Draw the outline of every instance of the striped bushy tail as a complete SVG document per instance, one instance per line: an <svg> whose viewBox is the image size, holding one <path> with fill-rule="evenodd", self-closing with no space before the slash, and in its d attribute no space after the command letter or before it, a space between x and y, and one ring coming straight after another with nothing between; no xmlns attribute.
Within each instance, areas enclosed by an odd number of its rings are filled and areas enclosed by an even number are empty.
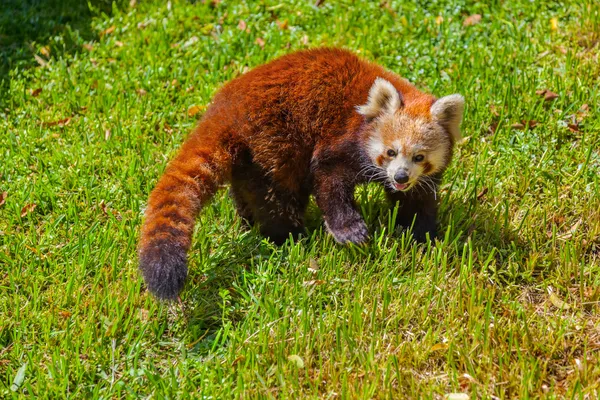
<svg viewBox="0 0 600 400"><path fill-rule="evenodd" d="M214 140L197 132L204 128L202 123L195 133L186 142L175 159L171 161L163 175L150 195L141 234L139 246L139 255L140 269L150 292L160 299L176 299L184 286L187 273L187 252L190 248L195 219L203 204L212 198L219 186L224 180L229 168L229 158L228 153L218 140Z"/></svg>

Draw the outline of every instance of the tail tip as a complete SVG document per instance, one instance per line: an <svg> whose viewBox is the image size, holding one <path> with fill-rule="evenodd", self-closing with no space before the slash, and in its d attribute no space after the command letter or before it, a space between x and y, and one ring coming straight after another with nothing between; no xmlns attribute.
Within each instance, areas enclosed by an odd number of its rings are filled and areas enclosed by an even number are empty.
<svg viewBox="0 0 600 400"><path fill-rule="evenodd" d="M143 247L139 254L140 269L149 291L157 298L163 300L176 300L184 286L187 275L187 271L186 250L180 246L170 243L158 243Z"/></svg>

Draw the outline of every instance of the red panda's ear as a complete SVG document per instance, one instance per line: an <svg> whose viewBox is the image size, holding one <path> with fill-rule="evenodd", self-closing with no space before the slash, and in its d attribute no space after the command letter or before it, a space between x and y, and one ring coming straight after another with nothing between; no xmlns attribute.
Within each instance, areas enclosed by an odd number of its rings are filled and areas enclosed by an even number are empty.
<svg viewBox="0 0 600 400"><path fill-rule="evenodd" d="M431 108L431 112L432 118L446 129L449 131L455 142L459 141L462 137L460 130L460 125L463 117L464 105L464 97L458 94L448 95L435 101Z"/></svg>
<svg viewBox="0 0 600 400"><path fill-rule="evenodd" d="M390 112L392 113L402 106L402 99L400 94L394 86L387 80L378 77L370 88L367 103L357 107L357 111L369 120L373 119L382 114Z"/></svg>

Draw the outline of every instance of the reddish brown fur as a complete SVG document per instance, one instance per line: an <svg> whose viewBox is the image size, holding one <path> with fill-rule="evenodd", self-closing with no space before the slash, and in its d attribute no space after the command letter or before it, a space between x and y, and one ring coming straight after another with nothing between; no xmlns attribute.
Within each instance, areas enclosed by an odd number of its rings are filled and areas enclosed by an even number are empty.
<svg viewBox="0 0 600 400"><path fill-rule="evenodd" d="M217 94L203 118L158 182L150 196L140 240L140 266L150 290L160 298L175 298L183 285L186 274L186 252L190 247L195 218L204 203L209 200L221 184L239 176L248 186L233 187L240 214L250 219L260 211L253 202L255 197L272 195L252 184L263 179L274 191L274 204L283 211L287 202L297 203L297 215L284 221L301 230L303 211L310 193L315 193L330 228L337 221L327 219L331 210L326 209L329 202L335 203L335 188L339 180L353 180L356 173L336 169L338 164L327 164L328 160L341 159L354 150L353 143L365 140L360 134L365 119L355 111L355 106L366 103L370 87L378 76L392 83L402 96L405 113L428 120L434 97L421 92L405 80L375 64L360 59L351 53L340 49L316 49L291 54L255 69L225 85ZM332 188L330 193L320 192L321 188ZM325 169L328 173L316 173Z"/></svg>

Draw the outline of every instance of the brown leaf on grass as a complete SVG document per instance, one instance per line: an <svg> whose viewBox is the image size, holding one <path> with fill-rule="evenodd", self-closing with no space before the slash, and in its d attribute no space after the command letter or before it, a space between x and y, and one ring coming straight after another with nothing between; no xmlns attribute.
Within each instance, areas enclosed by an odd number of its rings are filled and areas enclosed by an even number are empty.
<svg viewBox="0 0 600 400"><path fill-rule="evenodd" d="M105 216L108 215L107 208L106 204L105 203L102 199L99 205L99 206L102 212Z"/></svg>
<svg viewBox="0 0 600 400"><path fill-rule="evenodd" d="M47 66L48 62L41 57L36 54L35 53L34 58L39 65L43 67Z"/></svg>
<svg viewBox="0 0 600 400"><path fill-rule="evenodd" d="M132 9L133 8L136 6L137 2L137 0L130 0L129 5Z"/></svg>
<svg viewBox="0 0 600 400"><path fill-rule="evenodd" d="M324 4L325 0L316 0L315 3L315 7L319 7Z"/></svg>
<svg viewBox="0 0 600 400"><path fill-rule="evenodd" d="M124 45L124 43L120 41L115 41L115 45L118 47L123 47Z"/></svg>
<svg viewBox="0 0 600 400"><path fill-rule="evenodd" d="M37 206L37 204L33 203L28 203L30 204L26 204L21 210L20 214L21 218L22 218L31 213Z"/></svg>
<svg viewBox="0 0 600 400"><path fill-rule="evenodd" d="M43 89L41 88L36 88L38 89L31 90L30 94L32 97L36 97L41 93Z"/></svg>
<svg viewBox="0 0 600 400"><path fill-rule="evenodd" d="M580 132L579 125L578 123L570 123L566 125L571 132L577 133L575 132Z"/></svg>
<svg viewBox="0 0 600 400"><path fill-rule="evenodd" d="M5 204L5 203L7 196L7 192L5 191L0 194L0 207Z"/></svg>
<svg viewBox="0 0 600 400"><path fill-rule="evenodd" d="M307 45L309 44L309 39L308 35L304 34L306 35L303 35L301 39L301 43L306 46Z"/></svg>
<svg viewBox="0 0 600 400"><path fill-rule="evenodd" d="M537 90L535 93L538 95L543 97L545 101L551 101L559 97L559 95L553 92L546 89L541 89L543 90Z"/></svg>
<svg viewBox="0 0 600 400"><path fill-rule="evenodd" d="M432 352L437 351L444 350L448 349L448 345L445 343L438 343L434 345L430 348L431 353Z"/></svg>
<svg viewBox="0 0 600 400"><path fill-rule="evenodd" d="M556 308L561 309L567 310L571 308L571 306L567 303L558 297L558 295L554 292L552 287L548 287L547 289L550 301Z"/></svg>
<svg viewBox="0 0 600 400"><path fill-rule="evenodd" d="M286 19L282 21L276 21L276 23L278 26L280 30L286 30L288 27L288 20Z"/></svg>
<svg viewBox="0 0 600 400"><path fill-rule="evenodd" d="M141 88L137 89L136 88L136 93L140 96L144 96L148 93L147 92L145 89Z"/></svg>
<svg viewBox="0 0 600 400"><path fill-rule="evenodd" d="M173 132L173 130L171 126L166 122L165 122L163 126L165 132L170 133L168 134L172 134Z"/></svg>
<svg viewBox="0 0 600 400"><path fill-rule="evenodd" d="M459 384L462 390L467 390L470 386L472 384L477 382L474 377L467 373L465 373L458 378L459 382Z"/></svg>
<svg viewBox="0 0 600 400"><path fill-rule="evenodd" d="M539 123L537 121L533 120L521 120L520 122L512 124L511 126L513 129L517 129L522 130L526 128L528 129L532 129L536 127Z"/></svg>
<svg viewBox="0 0 600 400"><path fill-rule="evenodd" d="M61 127L65 126L69 124L71 120L71 116L60 120L48 122L42 122L42 126L47 127L55 126L57 125Z"/></svg>
<svg viewBox="0 0 600 400"><path fill-rule="evenodd" d="M308 287L309 286L314 286L326 284L324 280L311 280L309 281L305 281L303 284L303 285Z"/></svg>
<svg viewBox="0 0 600 400"><path fill-rule="evenodd" d="M40 48L40 53L46 57L49 57L50 55L50 50L48 46L44 46Z"/></svg>
<svg viewBox="0 0 600 400"><path fill-rule="evenodd" d="M477 24L481 22L482 16L479 14L475 14L468 16L463 22L463 26L472 26Z"/></svg>
<svg viewBox="0 0 600 400"><path fill-rule="evenodd" d="M245 21L244 20L240 20L237 26L238 29L242 31L245 31L247 29L247 25Z"/></svg>
<svg viewBox="0 0 600 400"><path fill-rule="evenodd" d="M100 32L99 35L102 37L108 35L112 33L116 30L116 26L114 25L113 25L108 28Z"/></svg>
<svg viewBox="0 0 600 400"><path fill-rule="evenodd" d="M187 111L187 115L190 117L192 117L199 113L203 108L197 105L193 105L189 107Z"/></svg>
<svg viewBox="0 0 600 400"><path fill-rule="evenodd" d="M499 122L497 121L492 121L488 129L490 134L495 134L496 131L499 124Z"/></svg>
<svg viewBox="0 0 600 400"><path fill-rule="evenodd" d="M259 37L259 39L258 37L255 41L255 43L258 45L262 48L264 48L265 44L265 43L264 39Z"/></svg>
<svg viewBox="0 0 600 400"><path fill-rule="evenodd" d="M91 52L92 50L93 52L94 47L90 44L88 43L84 43L82 47L86 50Z"/></svg>
<svg viewBox="0 0 600 400"><path fill-rule="evenodd" d="M572 238L583 221L581 217L567 232L558 236L559 241L560 240L568 240Z"/></svg>
<svg viewBox="0 0 600 400"><path fill-rule="evenodd" d="M487 193L489 188L485 187L478 193L477 198L477 200L481 201Z"/></svg>
<svg viewBox="0 0 600 400"><path fill-rule="evenodd" d="M71 312L64 310L63 311L59 311L58 313L61 317L65 319L69 318L72 314Z"/></svg>
<svg viewBox="0 0 600 400"><path fill-rule="evenodd" d="M185 89L186 93L190 93L191 92L195 89L194 86L192 86L188 87L186 90Z"/></svg>

